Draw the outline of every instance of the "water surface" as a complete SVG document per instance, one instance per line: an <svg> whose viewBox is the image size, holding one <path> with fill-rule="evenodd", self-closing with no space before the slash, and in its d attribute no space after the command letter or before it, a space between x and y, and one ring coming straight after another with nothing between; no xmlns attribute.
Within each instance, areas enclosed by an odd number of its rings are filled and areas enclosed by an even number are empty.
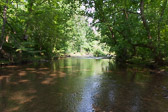
<svg viewBox="0 0 168 112"><path fill-rule="evenodd" d="M93 111L100 112L104 111L107 112L168 112L168 76L166 75L152 74L146 69L133 68L121 69L116 68L114 64L110 60L106 59L96 59L74 58L68 58L66 59L61 59L56 61L41 63L36 63L20 66L9 66L0 68L0 112L95 112Z"/></svg>

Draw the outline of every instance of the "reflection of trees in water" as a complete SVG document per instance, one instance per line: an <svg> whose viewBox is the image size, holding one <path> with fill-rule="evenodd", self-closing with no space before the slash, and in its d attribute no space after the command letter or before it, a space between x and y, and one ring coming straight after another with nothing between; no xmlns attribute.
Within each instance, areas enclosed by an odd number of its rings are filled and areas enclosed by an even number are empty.
<svg viewBox="0 0 168 112"><path fill-rule="evenodd" d="M104 85L100 85L103 87L107 87L108 88L101 91L101 89L99 95L103 98L97 98L95 102L95 103L100 102L98 105L103 110L109 111L111 110L117 112L126 112L145 111L158 111L158 112L167 110L166 106L168 102L167 103L165 99L163 99L162 92L163 91L162 86L166 84L163 83L167 83L165 77L165 76L156 75L156 74L151 75L146 72L133 69L132 71L128 70L124 71L114 70L104 71L105 76L112 81L106 82L108 81L104 82L108 84ZM113 95L113 99L111 102L110 98L111 99L109 95L107 94L111 94L112 97ZM105 102L103 103L101 103L101 102ZM107 102L107 107L106 105Z"/></svg>
<svg viewBox="0 0 168 112"><path fill-rule="evenodd" d="M125 73L116 74L111 72L112 73L107 73L106 71L105 75L104 80L101 82L98 95L95 96L95 104L94 104L96 108L102 111L108 111L123 112L121 111L128 112L135 111L136 107L136 106L138 99L136 95L138 91L135 89L137 89L134 84L134 80L130 77ZM132 81L130 80L132 79Z"/></svg>
<svg viewBox="0 0 168 112"><path fill-rule="evenodd" d="M139 101L138 88L136 84L135 83L135 74L133 73L134 74L130 74L126 72L123 74L121 74L120 79L121 77L120 81L118 81L117 85L119 85L116 90L116 94L114 102L115 102L114 105L114 111L118 112L123 111L128 112L132 112L137 111L139 107L138 106Z"/></svg>
<svg viewBox="0 0 168 112"><path fill-rule="evenodd" d="M5 89L4 83L6 83L6 80L0 80L0 111L3 112L5 110L7 103L7 97L6 97L4 89Z"/></svg>
<svg viewBox="0 0 168 112"><path fill-rule="evenodd" d="M163 86L166 81L167 84L167 78L165 76L157 74L151 74L151 77L146 84L145 88L144 89L141 93L141 107L142 111L155 111L157 112L168 111L167 103L168 103L165 98L164 100L163 93Z"/></svg>
<svg viewBox="0 0 168 112"><path fill-rule="evenodd" d="M94 69L93 68L94 64L93 66L94 61L90 60L82 60L76 59L78 60L63 60L52 63L45 64L43 63L39 66L38 64L33 66L32 68L30 67L21 67L18 69L8 69L8 73L7 71L6 74L12 73L14 74L9 77L10 79L9 83L2 84L5 86L9 84L9 86L13 86L15 87L11 90L8 88L2 88L6 90L7 90L8 94L3 95L7 98L3 101L2 105L11 102L15 102L11 105L18 108L14 108L9 105L5 105L3 110L14 111L14 109L17 109L19 111L30 111L34 112L39 111L49 111L49 110L46 109L51 109L50 111L64 111L63 110L67 111L67 109L71 110L75 110L75 105L77 105L81 98L79 89L80 90L83 86L84 81L85 82L84 78L87 77L93 73ZM29 88L33 88L36 92L32 94L27 93L26 90L29 90ZM68 75L73 76L73 75L78 76L73 78L67 77ZM6 80L3 77L3 81Z"/></svg>
<svg viewBox="0 0 168 112"><path fill-rule="evenodd" d="M87 106L87 102L90 106L90 111L92 109L99 111L131 112L138 111L165 111L167 102L163 99L162 94L162 85L168 84L166 81L167 79L163 76L153 75L153 76L146 73L142 70L142 72L137 69L116 69L116 66L112 64L110 66L107 60L99 60L73 59L67 59L65 60L61 60L50 63L44 63L31 66L26 66L4 69L0 70L2 74L0 77L0 111L22 111L41 112L52 111L50 112L59 111L76 111L81 106L86 106L85 110L89 109Z"/></svg>

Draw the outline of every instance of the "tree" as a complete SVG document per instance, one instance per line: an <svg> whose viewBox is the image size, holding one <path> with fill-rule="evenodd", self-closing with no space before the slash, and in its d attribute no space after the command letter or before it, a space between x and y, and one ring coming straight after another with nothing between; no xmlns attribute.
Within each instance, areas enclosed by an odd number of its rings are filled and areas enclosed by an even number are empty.
<svg viewBox="0 0 168 112"><path fill-rule="evenodd" d="M2 50L2 47L4 42L5 32L5 28L7 20L7 10L8 0L6 0L5 4L4 5L3 12L3 16L1 16L3 20L2 28L1 33L1 37L0 50Z"/></svg>
<svg viewBox="0 0 168 112"><path fill-rule="evenodd" d="M91 0L87 1L82 1L88 9L87 14L94 19L94 23L93 25L98 27L102 35L103 41L104 42L111 46L111 50L115 52L116 54L116 59L118 62L125 63L132 59L139 59L144 61L142 62L148 61L148 62L152 60L156 62L158 64L162 64L163 60L167 58L167 53L166 49L167 49L166 45L168 41L166 37L167 27L166 22L167 24L167 17L168 11L166 10L167 8L167 0L153 0L155 1L147 0L148 1L140 0L125 0L121 1L115 0ZM90 11L90 9L94 9L94 11Z"/></svg>
<svg viewBox="0 0 168 112"><path fill-rule="evenodd" d="M57 1L51 0L42 0L44 1L38 0L23 0L11 1L8 0L0 2L4 7L0 8L3 13L4 14L0 16L4 19L0 21L0 25L2 25L1 36L1 44L0 42L1 49L3 45L3 50L17 60L18 55L22 57L27 58L39 56L42 56L48 58L52 58L60 53L65 51L67 46L66 42L69 38L64 29L66 29L67 23L67 22L70 18L75 12L75 8L73 7L72 3L62 0ZM5 37L8 37L8 42L4 41ZM5 54L1 52L2 56L3 55ZM8 6L8 11L7 9Z"/></svg>

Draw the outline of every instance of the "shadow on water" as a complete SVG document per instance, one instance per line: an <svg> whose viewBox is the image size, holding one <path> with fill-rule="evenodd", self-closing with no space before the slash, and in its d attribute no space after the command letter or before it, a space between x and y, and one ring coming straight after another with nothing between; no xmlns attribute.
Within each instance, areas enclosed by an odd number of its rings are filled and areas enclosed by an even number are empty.
<svg viewBox="0 0 168 112"><path fill-rule="evenodd" d="M145 112L164 112L168 111L168 76L162 75L150 74L147 69L142 69L134 67L130 68L120 69L110 60L106 59L87 59L69 58L67 59L61 59L56 61L44 63L36 63L28 65L20 66L9 66L0 68L0 112L91 112L93 111L100 112L104 111L109 112L136 112L140 111Z"/></svg>

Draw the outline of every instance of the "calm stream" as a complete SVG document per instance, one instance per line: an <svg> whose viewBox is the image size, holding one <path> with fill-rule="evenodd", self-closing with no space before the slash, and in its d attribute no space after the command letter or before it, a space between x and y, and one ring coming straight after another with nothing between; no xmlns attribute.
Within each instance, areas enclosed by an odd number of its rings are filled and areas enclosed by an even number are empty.
<svg viewBox="0 0 168 112"><path fill-rule="evenodd" d="M66 59L62 59L55 61L50 62L36 63L20 66L9 66L0 68L0 112L95 112L93 111L100 112L142 112L168 112L168 75L151 74L147 69L139 69L135 67L124 69L117 69L111 61L107 59L96 59L74 58L68 58Z"/></svg>

